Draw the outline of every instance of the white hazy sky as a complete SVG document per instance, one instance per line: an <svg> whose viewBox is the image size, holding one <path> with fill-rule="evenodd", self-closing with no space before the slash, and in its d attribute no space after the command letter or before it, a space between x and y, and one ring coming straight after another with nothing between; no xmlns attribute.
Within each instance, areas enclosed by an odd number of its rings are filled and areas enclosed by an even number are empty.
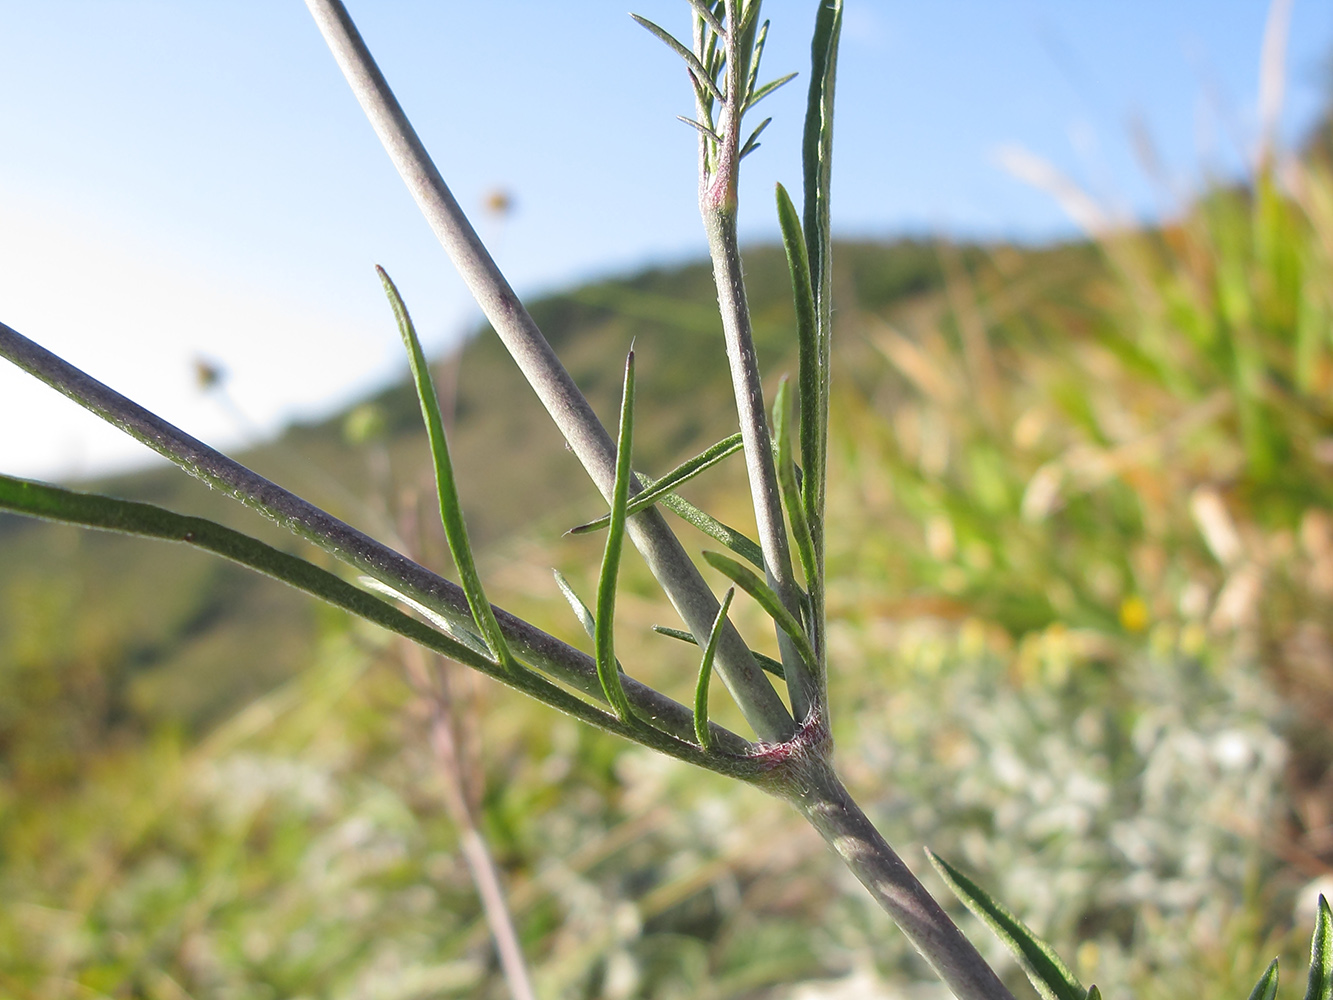
<svg viewBox="0 0 1333 1000"><path fill-rule="evenodd" d="M478 315L365 122L300 0L42 0L0 0L0 319L205 440L234 448L252 431L327 413L406 369L372 265L382 263L397 280L429 348L439 351L476 324ZM1209 175L1237 175L1257 136L1259 56L1268 6L1260 0L942 0L930 3L848 0L839 80L834 222L840 235L938 234L1045 241L1074 232L1056 205L1001 170L999 151L1018 146L1050 161L1124 216L1157 218ZM347 3L440 168L521 294L704 253L694 194L694 139L673 115L691 112L689 90L675 57L627 18L625 0ZM0 472L63 479L146 462L146 450L0 361ZM752 239L775 239L770 196L775 179L797 190L803 78L767 101L774 122L743 172L742 230ZM1333 3L1293 0L1281 135L1290 143L1309 125L1328 93ZM806 69L813 1L770 0L769 74ZM221 365L247 426L193 384L193 361L202 357ZM1134 122L1153 138L1166 181L1154 184L1137 165L1129 135ZM673 29L689 31L684 0L641 0L634 9ZM480 204L497 187L510 192L517 208L505 221L485 218Z"/></svg>

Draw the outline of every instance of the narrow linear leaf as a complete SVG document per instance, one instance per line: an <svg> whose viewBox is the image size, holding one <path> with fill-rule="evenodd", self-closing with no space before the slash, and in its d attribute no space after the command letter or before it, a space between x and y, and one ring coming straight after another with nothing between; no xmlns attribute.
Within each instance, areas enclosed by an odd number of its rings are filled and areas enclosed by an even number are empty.
<svg viewBox="0 0 1333 1000"><path fill-rule="evenodd" d="M693 127L714 142L720 144L722 141L720 136L710 127L688 117L677 115L677 119L682 122Z"/></svg>
<svg viewBox="0 0 1333 1000"><path fill-rule="evenodd" d="M703 48L704 54L702 62L709 79L715 80L720 72L721 66L725 59L725 43L720 49L718 44L720 36L711 33ZM710 122L711 120L714 98L712 93L700 85L696 85L696 93Z"/></svg>
<svg viewBox="0 0 1333 1000"><path fill-rule="evenodd" d="M595 620L592 612L577 594L565 576L557 570L552 569L558 587L588 636L595 640L596 636ZM617 658L617 669L623 673L623 668Z"/></svg>
<svg viewBox="0 0 1333 1000"><path fill-rule="evenodd" d="M230 560L310 594L399 633L420 641L423 632L435 637L428 645L463 663L495 675L498 669L488 653L410 618L378 598L313 563L207 519L184 515L150 504L85 493L0 475L0 508L45 519L167 541L182 542ZM457 623L444 625L452 632Z"/></svg>
<svg viewBox="0 0 1333 1000"><path fill-rule="evenodd" d="M573 589L566 577L559 571L553 569L553 574L559 589L587 634L591 638L595 638L595 620L591 611Z"/></svg>
<svg viewBox="0 0 1333 1000"><path fill-rule="evenodd" d="M1333 913L1325 896L1321 894L1318 901L1318 915L1312 940L1311 959L1306 991L1304 1000L1331 1000L1333 996Z"/></svg>
<svg viewBox="0 0 1333 1000"><path fill-rule="evenodd" d="M777 208L783 242L788 262L796 315L799 352L798 386L800 399L799 430L802 467L809 469L819 469L822 373L818 339L816 307L812 288L807 248L795 207L784 187L779 183L776 190ZM816 477L802 476L802 494L808 523L817 518L819 511Z"/></svg>
<svg viewBox="0 0 1333 1000"><path fill-rule="evenodd" d="M684 520L762 570L764 566L762 550L756 542L741 532L717 520L693 505L676 493L668 493L660 498L658 502Z"/></svg>
<svg viewBox="0 0 1333 1000"><path fill-rule="evenodd" d="M711 5L705 0L688 0L698 16L703 20L712 31L715 36L725 38L726 30L721 21L714 12Z"/></svg>
<svg viewBox="0 0 1333 1000"><path fill-rule="evenodd" d="M467 645L479 654L488 658L493 656L484 639L455 622L440 614L388 584L365 574L358 576L358 582L367 589L381 593L407 606L456 640Z"/></svg>
<svg viewBox="0 0 1333 1000"><path fill-rule="evenodd" d="M949 887L967 907L976 916L1009 948L1040 995L1046 1000L1088 1000L1091 991L1084 988L1078 980L1047 943L1041 940L1018 918L955 868L927 849L928 858Z"/></svg>
<svg viewBox="0 0 1333 1000"><path fill-rule="evenodd" d="M698 645L697 640L693 634L686 630L666 626L656 625L650 627L656 633L683 641L693 645Z"/></svg>
<svg viewBox="0 0 1333 1000"><path fill-rule="evenodd" d="M809 259L817 293L826 276L825 243L827 235L829 183L831 178L832 124L838 42L841 28L842 0L821 0L811 45L812 69L803 134L804 210L803 222L808 244Z"/></svg>
<svg viewBox="0 0 1333 1000"><path fill-rule="evenodd" d="M751 152L759 147L758 137L772 120L771 118L767 118L753 131L741 148L737 158L742 159Z"/></svg>
<svg viewBox="0 0 1333 1000"><path fill-rule="evenodd" d="M759 29L752 50L742 103L742 113L752 105L754 92L769 28L771 23L766 19Z"/></svg>
<svg viewBox="0 0 1333 1000"><path fill-rule="evenodd" d="M659 480L651 480L642 474L638 476L640 483L649 482L653 484L634 497L627 506L627 515L631 516L655 504L666 494L742 449L742 435L736 433L712 446L697 456L683 463ZM610 515L608 514L571 529L566 534L581 534L604 527L609 523Z"/></svg>
<svg viewBox="0 0 1333 1000"><path fill-rule="evenodd" d="M476 623L494 657L508 672L520 669L496 620L477 571L458 493L438 398L424 353L407 309L393 281L381 266L377 270L392 309L406 349L432 452L440 513L447 541L460 577L460 581Z"/></svg>
<svg viewBox="0 0 1333 1000"><path fill-rule="evenodd" d="M760 652L751 650L751 654L762 668L780 679L785 679L785 671L781 662ZM697 640L691 632L662 625L651 625L652 630L656 633L694 645L698 645Z"/></svg>
<svg viewBox="0 0 1333 1000"><path fill-rule="evenodd" d="M713 662L730 606L735 595L735 587L728 589L712 627L702 658L696 686L694 709L694 722L696 734L700 747L706 752L711 752L713 747L712 736L709 727L708 696Z"/></svg>
<svg viewBox="0 0 1333 1000"><path fill-rule="evenodd" d="M640 15L631 13L630 16L639 24L662 41L682 58L690 69L698 85L703 87L719 102L725 103L725 99L721 90L695 54L664 29Z"/></svg>
<svg viewBox="0 0 1333 1000"><path fill-rule="evenodd" d="M819 585L818 568L813 540L805 514L803 501L792 459L792 448L788 402L788 382L785 376L780 382L774 404L773 417L775 432L776 463L779 483L808 589Z"/></svg>
<svg viewBox="0 0 1333 1000"><path fill-rule="evenodd" d="M797 72L792 72L762 86L752 94L747 104L747 110L753 108L756 104L799 75Z"/></svg>
<svg viewBox="0 0 1333 1000"><path fill-rule="evenodd" d="M739 25L737 48L749 53L753 51L755 47L756 30L760 12L762 8L762 0L750 0L744 7Z"/></svg>
<svg viewBox="0 0 1333 1000"><path fill-rule="evenodd" d="M628 701L624 692L614 651L614 616L620 561L626 527L632 452L634 396L634 355L632 349L627 356L617 444L616 474L613 490L611 516L599 580L594 637L596 669L607 699L623 722L630 723L633 719Z"/></svg>
<svg viewBox="0 0 1333 1000"><path fill-rule="evenodd" d="M777 595L766 582L744 565L719 553L704 550L703 556L706 561L752 597L774 621L791 639L798 652L811 671L815 670L817 661L803 627L783 605Z"/></svg>
<svg viewBox="0 0 1333 1000"><path fill-rule="evenodd" d="M1086 1000L1102 1000L1102 996L1097 985L1093 984L1088 990Z"/></svg>
<svg viewBox="0 0 1333 1000"><path fill-rule="evenodd" d="M816 461L803 463L809 480L804 492L816 502L806 505L813 534L822 550L827 444L832 314L832 289L830 204L832 148L837 53L842 21L842 0L821 0L812 43L812 69L803 134L803 170L804 192L803 225L812 292L816 306L819 365L819 396L814 418L818 420Z"/></svg>
<svg viewBox="0 0 1333 1000"><path fill-rule="evenodd" d="M1269 965L1250 994L1249 1000L1275 1000L1277 993L1279 982L1278 960L1275 958Z"/></svg>

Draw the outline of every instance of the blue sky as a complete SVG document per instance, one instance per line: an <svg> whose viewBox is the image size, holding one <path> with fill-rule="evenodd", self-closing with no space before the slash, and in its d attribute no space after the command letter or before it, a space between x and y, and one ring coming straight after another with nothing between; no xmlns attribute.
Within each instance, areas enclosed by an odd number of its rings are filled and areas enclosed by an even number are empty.
<svg viewBox="0 0 1333 1000"><path fill-rule="evenodd" d="M0 1L0 319L201 437L228 448L291 419L323 414L405 370L372 264L393 273L430 348L441 350L474 325L478 316L363 118L298 0L233 0L225 4L139 0ZM1240 174L1258 136L1258 73L1268 3L1236 0L1024 0L848 1L839 83L834 222L840 235L934 234L1041 241L1075 232L1057 204L1003 169L1004 150L1024 149L1054 164L1123 218L1160 218L1211 176ZM676 58L626 17L626 2L348 2L352 14L447 179L521 294L536 294L583 280L703 254L695 201L693 135L673 117L691 111L689 90ZM145 450L5 364L0 372L0 470L55 479L142 463ZM796 188L803 79L768 100L774 122L743 172L742 230L751 240L773 239L772 182ZM1290 144L1315 116L1327 91L1333 3L1293 0L1281 134ZM812 2L768 0L770 73L805 70ZM221 364L244 420L194 388L191 365L200 356ZM641 0L635 10L683 33L689 29L684 0ZM1164 167L1162 179L1148 178L1135 156L1131 126L1150 136ZM497 187L511 193L516 208L505 220L486 216L480 205Z"/></svg>

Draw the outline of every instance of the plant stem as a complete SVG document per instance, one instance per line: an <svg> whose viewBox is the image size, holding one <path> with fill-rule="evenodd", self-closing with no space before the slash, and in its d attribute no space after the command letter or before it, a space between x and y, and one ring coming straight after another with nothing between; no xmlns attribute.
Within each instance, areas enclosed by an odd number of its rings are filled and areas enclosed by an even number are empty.
<svg viewBox="0 0 1333 1000"><path fill-rule="evenodd" d="M210 486L219 489L297 535L465 628L474 627L464 591L458 586L218 452L96 380L0 322L0 355L140 441ZM593 659L586 654L501 609L492 607L502 631L515 646L520 657L594 698L604 699ZM694 740L694 722L690 709L629 677L622 679L635 713L680 740ZM716 746L738 757L751 751L751 743L717 725L712 726Z"/></svg>
<svg viewBox="0 0 1333 1000"><path fill-rule="evenodd" d="M742 272L734 212L702 202L710 195L706 181L701 190L701 203L713 264L728 360L738 414L760 545L763 551L767 580L788 612L800 622L802 616L796 594L780 494ZM811 668L795 649L785 631L776 630L795 717L803 723L816 705Z"/></svg>
<svg viewBox="0 0 1333 1000"><path fill-rule="evenodd" d="M793 783L786 796L834 849L879 904L890 915L925 960L959 1000L1014 1000L1011 993L856 804L824 757L811 754L792 773Z"/></svg>
<svg viewBox="0 0 1333 1000"><path fill-rule="evenodd" d="M608 503L614 491L616 446L481 242L443 180L374 61L340 0L306 0L308 7L351 88L435 234L523 374ZM649 509L632 517L627 532L687 626L697 636L706 636L718 612L718 602L659 512ZM796 723L735 629L728 624L718 651L717 669L757 736L768 741L788 740L796 731Z"/></svg>
<svg viewBox="0 0 1333 1000"><path fill-rule="evenodd" d="M726 5L727 43L725 101L720 110L717 132L721 139L711 157L707 154L714 140L700 134L699 203L711 255L727 354L743 442L755 516L769 584L787 610L799 621L802 617L796 593L758 363L755 352L736 226L737 191L744 92L737 5L729 0ZM795 718L804 724L818 704L813 664L806 665L785 633L778 629L777 636ZM698 112L701 120L707 119L707 109L700 94Z"/></svg>

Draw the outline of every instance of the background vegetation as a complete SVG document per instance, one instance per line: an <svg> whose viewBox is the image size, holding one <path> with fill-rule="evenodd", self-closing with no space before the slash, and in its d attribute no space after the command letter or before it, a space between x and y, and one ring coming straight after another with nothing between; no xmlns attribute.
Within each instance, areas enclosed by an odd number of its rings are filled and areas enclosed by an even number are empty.
<svg viewBox="0 0 1333 1000"><path fill-rule="evenodd" d="M1261 169L1252 185L1212 189L1165 228L1046 249L918 243L839 245L829 552L835 740L848 784L895 844L927 844L964 864L1111 996L1244 995L1275 952L1303 969L1315 884L1333 877L1333 180L1326 128L1297 161ZM0 517L0 993L38 997L501 996L504 988L460 849L406 653L398 644L237 568L171 547ZM784 805L602 736L493 686L455 675L449 690L464 740L465 782L507 881L519 931L542 997L894 996L940 989L860 888ZM453 394L455 464L492 599L570 641L585 642L550 580L553 565L589 594L600 541L560 535L601 506L494 339L483 331L436 373ZM734 427L710 274L700 264L611 280L543 300L531 312L608 423L620 390L617 357L636 339L641 467L659 473ZM448 564L442 539L431 534L429 465L415 397L406 382L319 426L299 427L243 459L373 533L392 532L434 566ZM687 702L695 653L648 630L672 620L633 561L620 603L620 655ZM779 249L756 247L746 259L763 370L794 367L789 292ZM170 469L97 484L98 489L209 516L275 539L268 526ZM691 487L721 518L745 525L739 462ZM767 631L739 605L734 620L752 638ZM979 928L970 926L989 958L1011 969ZM702 371L717 379L686 398Z"/></svg>

